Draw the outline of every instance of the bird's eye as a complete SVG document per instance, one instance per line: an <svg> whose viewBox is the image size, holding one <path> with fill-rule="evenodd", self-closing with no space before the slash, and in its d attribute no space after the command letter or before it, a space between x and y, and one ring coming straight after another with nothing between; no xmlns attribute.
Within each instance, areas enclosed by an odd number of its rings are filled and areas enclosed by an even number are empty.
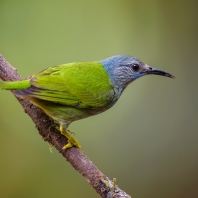
<svg viewBox="0 0 198 198"><path fill-rule="evenodd" d="M139 69L139 65L137 64L132 64L132 67L134 71L138 71Z"/></svg>

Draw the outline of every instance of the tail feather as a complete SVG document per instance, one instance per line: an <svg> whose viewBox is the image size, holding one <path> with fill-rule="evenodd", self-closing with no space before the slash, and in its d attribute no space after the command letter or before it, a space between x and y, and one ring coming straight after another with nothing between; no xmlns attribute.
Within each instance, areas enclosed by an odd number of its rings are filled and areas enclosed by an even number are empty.
<svg viewBox="0 0 198 198"><path fill-rule="evenodd" d="M4 82L0 82L0 90L4 89L5 90L21 90L29 88L31 86L30 81L31 80L24 80L20 81L12 81Z"/></svg>

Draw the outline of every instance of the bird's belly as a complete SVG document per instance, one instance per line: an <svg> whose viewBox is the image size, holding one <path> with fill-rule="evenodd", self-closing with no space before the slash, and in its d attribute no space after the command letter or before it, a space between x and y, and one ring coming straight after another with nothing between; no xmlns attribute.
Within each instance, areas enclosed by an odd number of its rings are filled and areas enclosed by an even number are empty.
<svg viewBox="0 0 198 198"><path fill-rule="evenodd" d="M51 108L43 109L46 113L47 114L51 117L52 117L56 120L61 121L68 121L73 122L73 121L89 117L97 114L101 112L103 112L93 109L79 109L74 107L64 106L56 106L55 108Z"/></svg>
<svg viewBox="0 0 198 198"><path fill-rule="evenodd" d="M47 115L51 117L55 120L59 122L65 122L70 123L76 120L77 120L89 117L101 113L110 108L110 106L108 106L97 108L80 108L68 106L56 103L48 102L49 101L40 100L36 99L38 100L32 100L33 103L37 106L41 108Z"/></svg>

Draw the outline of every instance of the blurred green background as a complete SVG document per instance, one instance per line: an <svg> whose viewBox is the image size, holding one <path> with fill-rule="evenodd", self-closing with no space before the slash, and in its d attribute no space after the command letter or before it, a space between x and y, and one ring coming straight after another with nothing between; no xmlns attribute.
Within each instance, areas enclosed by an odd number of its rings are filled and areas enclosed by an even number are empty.
<svg viewBox="0 0 198 198"><path fill-rule="evenodd" d="M158 76L147 76L136 81L129 86L116 105L105 113L73 123L69 128L77 133L77 139L81 142L82 149L99 168L110 178L116 177L118 185L134 198L197 198L198 194L198 77L198 21L198 4L196 0L166 1L160 0L140 1L136 0L92 1L87 0L81 1L45 0L41 1L13 0L0 0L0 53L16 68L23 78L51 66L70 62L99 60L117 54L124 54L136 56L149 65L168 71L176 76L175 80ZM0 196L8 198L26 198L45 197L49 198L80 197L99 197L82 176L75 171L55 149L50 154L48 144L41 139L34 125L10 92L1 90L0 97Z"/></svg>

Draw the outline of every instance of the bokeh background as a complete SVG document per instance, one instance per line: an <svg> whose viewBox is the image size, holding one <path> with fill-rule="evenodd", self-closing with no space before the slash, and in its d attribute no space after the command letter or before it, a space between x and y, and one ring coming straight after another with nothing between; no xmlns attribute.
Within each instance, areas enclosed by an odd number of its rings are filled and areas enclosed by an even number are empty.
<svg viewBox="0 0 198 198"><path fill-rule="evenodd" d="M117 54L124 54L136 56L149 65L168 71L176 76L175 80L158 76L147 76L136 81L129 86L116 105L105 113L73 123L69 128L75 132L83 150L99 168L110 178L116 177L118 186L135 198L198 198L198 66L198 11L198 4L196 0L165 1L159 0L141 1L137 0L91 1L45 0L41 1L11 0L0 0L0 53L16 68L23 78L49 67L64 63L79 61L90 61L99 60ZM1 90L0 98L0 196L8 198L26 198L45 197L49 198L80 197L99 197L82 176L75 171L55 149L50 153L48 144L41 139L34 125L10 92Z"/></svg>

